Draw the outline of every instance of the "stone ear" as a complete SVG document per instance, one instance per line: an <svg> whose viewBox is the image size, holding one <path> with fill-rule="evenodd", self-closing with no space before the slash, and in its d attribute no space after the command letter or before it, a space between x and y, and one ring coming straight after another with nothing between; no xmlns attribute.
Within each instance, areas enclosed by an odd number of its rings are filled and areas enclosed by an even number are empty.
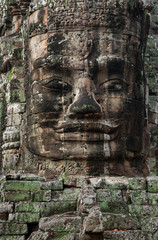
<svg viewBox="0 0 158 240"><path fill-rule="evenodd" d="M93 41L94 40L90 39L87 38L84 45L85 54L85 58L86 57L91 53L93 45Z"/></svg>
<svg viewBox="0 0 158 240"><path fill-rule="evenodd" d="M150 27L150 22L151 22L150 18L150 14L148 12L144 17L143 32L142 36L143 50L143 54L145 52L146 48L146 44L149 33Z"/></svg>
<svg viewBox="0 0 158 240"><path fill-rule="evenodd" d="M93 45L93 40L91 39L90 38L87 42L87 49L89 53L91 53Z"/></svg>

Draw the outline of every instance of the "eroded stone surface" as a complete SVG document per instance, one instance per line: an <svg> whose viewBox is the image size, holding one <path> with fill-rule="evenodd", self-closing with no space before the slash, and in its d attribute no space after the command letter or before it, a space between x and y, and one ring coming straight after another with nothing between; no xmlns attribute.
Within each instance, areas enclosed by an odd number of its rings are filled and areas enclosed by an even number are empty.
<svg viewBox="0 0 158 240"><path fill-rule="evenodd" d="M156 176L158 172L158 145L157 137L158 133L157 82L157 8L154 0L103 0L99 1L91 0L83 1L66 0L45 1L9 1L0 2L0 171L7 175L0 178L0 240L62 240L74 240L137 239L154 240L158 239L157 223L158 213L158 180ZM150 21L148 12L151 12L151 26L147 43ZM146 78L144 73L145 65Z"/></svg>
<svg viewBox="0 0 158 240"><path fill-rule="evenodd" d="M66 232L70 233L77 232L79 233L80 232L81 224L81 217L77 216L74 216L70 214L54 215L53 217L45 218L41 218L40 222L39 223L39 229L45 232L49 231L58 232Z"/></svg>
<svg viewBox="0 0 158 240"><path fill-rule="evenodd" d="M143 43L146 33L144 28L142 27L146 20L143 16L143 6L138 2L138 12L135 11L135 6L125 1L118 3L115 0L112 5L110 2L102 0L101 2L86 2L82 1L78 2L69 1L65 4L61 1L55 1L53 8L48 5L48 16L45 8L38 10L31 11L30 20L30 24L31 28L29 33L30 37L28 45L29 53L29 57L28 78L26 87L28 92L27 104L28 145L30 151L35 154L55 160L81 160L88 161L86 171L90 174L97 172L96 159L101 162L97 165L103 166L105 161L110 161L109 168L110 172L116 174L116 164L121 175L126 171L140 172L139 166L130 170L131 166L127 167L127 162L135 158L143 164L139 156L141 149L143 127L144 98L144 79L142 73L142 68L141 51L143 51ZM48 33L39 32L35 34L33 27L38 21L48 27ZM120 158L124 169L122 169L118 162L114 165L113 161ZM99 172L104 174L104 169L100 166ZM134 23L130 23L132 16ZM80 18L81 11L83 17ZM137 25L137 29L133 26Z"/></svg>
<svg viewBox="0 0 158 240"><path fill-rule="evenodd" d="M12 192L3 187L1 193L5 197L9 192L10 196L8 202L6 198L1 198L0 209L0 230L3 240L8 236L8 240L18 240L19 234L22 239L25 234L25 239L34 240L32 239L57 240L61 239L68 240L85 240L92 239L96 240L111 239L133 239L133 235L137 239L157 239L157 222L158 216L157 197L157 193L152 193L148 192L148 187L145 189L130 190L119 184L114 185L114 182L109 183L103 190L103 185L97 186L97 188L94 187L94 177L92 183L89 178L86 178L84 185L79 187L69 186L64 186L64 189L57 190L53 188L50 190L45 190L34 188L20 190L21 188L21 184L16 185L16 186ZM22 176L19 174L17 180L17 176L9 176L10 179L4 178L0 185L5 186L11 186L10 184L18 181L27 186L28 186L28 182L33 186L33 181L36 187L38 177L34 176L34 181L23 180L21 180ZM51 198L48 203L45 200L45 192L49 191L49 197L51 194ZM38 182L41 189L43 186L43 178ZM30 199L22 198L22 196L26 196L29 192ZM115 179L117 183L120 181L120 177L116 178ZM57 186L58 181L54 181L54 185ZM40 198L35 198L35 194L39 196L40 193ZM16 195L17 191L17 187L19 187L18 194ZM128 182L132 179L125 179ZM142 177L140 182L143 182Z"/></svg>
<svg viewBox="0 0 158 240"><path fill-rule="evenodd" d="M99 2L93 1L61 1L57 0L52 2L43 1L37 2L10 2L2 7L7 10L1 13L1 64L0 70L1 74L1 91L0 104L1 108L2 144L3 157L2 166L4 171L13 173L20 171L35 173L50 179L61 175L66 171L68 175L117 175L136 176L148 175L148 169L155 174L157 150L156 126L157 112L157 92L155 82L156 77L155 70L151 73L151 65L145 65L149 82L150 91L146 90L147 84L144 74L143 54L145 49L149 25L149 17L148 12L152 11L153 3L149 1L114 1L103 0ZM156 58L156 49L154 44L156 40L155 31L156 27L155 8L153 14L151 28L154 40L149 35L149 49L147 50L145 63L151 60L155 68ZM155 159L153 164L150 159Z"/></svg>

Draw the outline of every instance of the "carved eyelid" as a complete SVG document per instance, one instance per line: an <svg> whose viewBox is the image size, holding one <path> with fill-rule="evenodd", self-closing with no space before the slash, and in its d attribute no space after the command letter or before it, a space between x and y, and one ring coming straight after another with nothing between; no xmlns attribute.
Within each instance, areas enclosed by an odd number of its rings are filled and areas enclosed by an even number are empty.
<svg viewBox="0 0 158 240"><path fill-rule="evenodd" d="M52 83L57 83L57 82L62 85L62 79L57 77L53 78L55 77L47 79L42 80L42 85L45 86L46 86L51 83L54 84Z"/></svg>
<svg viewBox="0 0 158 240"><path fill-rule="evenodd" d="M109 84L115 84L123 86L121 85L123 85L123 81L119 79L112 79L108 80L100 84L100 88L101 87L104 85L108 86L107 87L111 85Z"/></svg>
<svg viewBox="0 0 158 240"><path fill-rule="evenodd" d="M68 83L64 82L63 82L61 78L58 78L54 77L56 78L46 79L44 83L41 84L46 88L51 89L55 91L68 91L72 88L71 87Z"/></svg>

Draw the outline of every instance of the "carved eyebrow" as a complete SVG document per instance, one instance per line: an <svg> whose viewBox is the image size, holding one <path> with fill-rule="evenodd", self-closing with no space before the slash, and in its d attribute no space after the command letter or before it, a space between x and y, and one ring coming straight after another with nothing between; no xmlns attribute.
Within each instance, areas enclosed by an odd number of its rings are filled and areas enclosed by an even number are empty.
<svg viewBox="0 0 158 240"><path fill-rule="evenodd" d="M40 58L36 59L34 62L33 60L33 65L34 69L36 69L42 67L42 66L44 63L45 62L45 58Z"/></svg>
<svg viewBox="0 0 158 240"><path fill-rule="evenodd" d="M116 74L123 75L124 68L125 64L125 61L122 59L117 58L109 59L108 60L107 56L101 56L96 59L97 60L99 69L106 68L107 70L107 72L109 76L112 75Z"/></svg>
<svg viewBox="0 0 158 240"><path fill-rule="evenodd" d="M62 84L62 78L59 76L52 76L52 77L44 79L42 79L42 85L45 85L51 82L56 81L60 81Z"/></svg>
<svg viewBox="0 0 158 240"><path fill-rule="evenodd" d="M72 68L71 64L70 57L67 57L59 55L49 55L46 60L46 65L50 67L51 69L55 68L57 71L57 69L61 70L59 69L72 70L70 69L74 68L74 65Z"/></svg>
<svg viewBox="0 0 158 240"><path fill-rule="evenodd" d="M59 55L52 55L54 56L50 55L46 58L46 66L50 67L52 70L53 68L57 70L58 69L60 69L64 67L63 64L63 57Z"/></svg>
<svg viewBox="0 0 158 240"><path fill-rule="evenodd" d="M62 58L61 56L49 55L50 56L46 56L42 58L39 58L33 61L33 65L34 69L36 69L44 66L45 64L53 68L54 67L62 67Z"/></svg>
<svg viewBox="0 0 158 240"><path fill-rule="evenodd" d="M109 79L105 79L105 81L103 81L100 85L100 86L104 84L105 83L118 83L122 84L124 82L123 79L122 79L118 77L119 78L115 77L110 79L108 78Z"/></svg>

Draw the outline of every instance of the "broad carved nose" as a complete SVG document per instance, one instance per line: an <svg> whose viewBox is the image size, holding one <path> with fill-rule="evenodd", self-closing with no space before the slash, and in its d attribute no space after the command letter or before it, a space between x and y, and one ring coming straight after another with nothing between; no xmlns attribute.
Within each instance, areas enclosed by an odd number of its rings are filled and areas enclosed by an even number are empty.
<svg viewBox="0 0 158 240"><path fill-rule="evenodd" d="M91 81L89 78L81 78L83 79L79 79L77 86L76 96L73 103L71 105L69 109L70 113L80 114L95 113L101 113L102 111L101 106L97 102L95 98Z"/></svg>

